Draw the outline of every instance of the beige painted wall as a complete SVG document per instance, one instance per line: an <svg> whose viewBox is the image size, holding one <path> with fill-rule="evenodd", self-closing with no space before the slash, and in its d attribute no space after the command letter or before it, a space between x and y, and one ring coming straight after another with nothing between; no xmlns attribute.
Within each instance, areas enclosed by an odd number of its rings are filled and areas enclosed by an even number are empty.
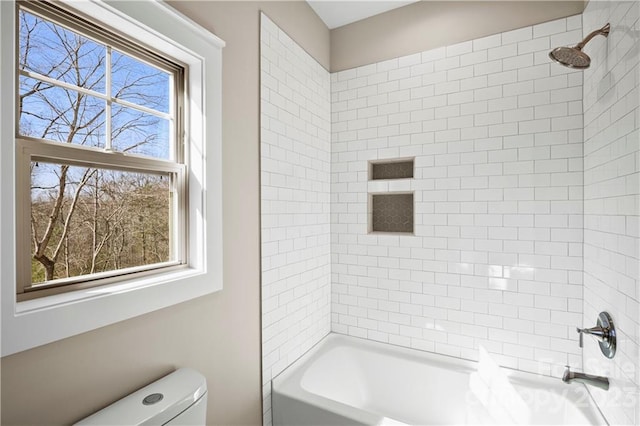
<svg viewBox="0 0 640 426"><path fill-rule="evenodd" d="M564 1L422 1L331 30L331 71L334 72L452 44L581 13L584 8L583 0Z"/></svg>
<svg viewBox="0 0 640 426"><path fill-rule="evenodd" d="M176 8L226 41L223 57L224 262L224 291L169 308L14 355L2 359L2 425L36 425L68 424L83 417L180 366L198 368L207 378L209 389L208 424L248 425L261 424L259 198L259 10L263 10L324 66L329 68L329 31L305 2L193 2L177 1L172 3Z"/></svg>

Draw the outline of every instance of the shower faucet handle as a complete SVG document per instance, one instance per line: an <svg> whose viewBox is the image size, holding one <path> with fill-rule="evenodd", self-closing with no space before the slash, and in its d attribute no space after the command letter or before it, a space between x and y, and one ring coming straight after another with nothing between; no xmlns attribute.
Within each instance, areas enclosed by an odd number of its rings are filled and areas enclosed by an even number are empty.
<svg viewBox="0 0 640 426"><path fill-rule="evenodd" d="M582 348L583 348L583 333L580 328L576 327L576 330L579 334L579 347Z"/></svg>
<svg viewBox="0 0 640 426"><path fill-rule="evenodd" d="M582 348L583 346L583 334L587 334L595 336L600 341L604 342L608 341L610 329L601 327L600 325L590 328L585 328L583 329L576 327L576 330L579 334L579 347Z"/></svg>
<svg viewBox="0 0 640 426"><path fill-rule="evenodd" d="M610 315L606 312L601 312L598 317L597 325L590 328L582 328L576 327L576 330L579 335L579 347L583 348L583 337L585 333L596 337L598 341L601 351L607 358L612 358L615 354L617 344L616 339L616 333L614 325Z"/></svg>

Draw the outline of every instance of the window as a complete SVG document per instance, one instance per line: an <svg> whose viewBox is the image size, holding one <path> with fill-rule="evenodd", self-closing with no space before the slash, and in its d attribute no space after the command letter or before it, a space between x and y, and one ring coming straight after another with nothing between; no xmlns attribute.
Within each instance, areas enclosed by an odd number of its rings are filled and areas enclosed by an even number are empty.
<svg viewBox="0 0 640 426"><path fill-rule="evenodd" d="M223 286L222 239L222 143L221 134L222 40L171 8L167 3L149 0L131 2L90 0L23 1L0 0L0 127L0 272L2 356L52 342L221 290Z"/></svg>
<svg viewBox="0 0 640 426"><path fill-rule="evenodd" d="M48 3L20 3L18 15L18 51L16 56L19 78L16 171L24 175L16 189L19 202L17 206L18 291L20 300L84 286L110 283L116 278L185 264L185 246L180 240L185 233L185 207L186 179L180 134L183 68L172 61L85 21Z"/></svg>

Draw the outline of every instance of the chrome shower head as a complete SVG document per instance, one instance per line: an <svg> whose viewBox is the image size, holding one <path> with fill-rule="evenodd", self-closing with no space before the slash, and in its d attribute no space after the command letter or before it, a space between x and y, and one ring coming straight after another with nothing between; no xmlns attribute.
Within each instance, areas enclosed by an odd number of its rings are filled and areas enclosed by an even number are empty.
<svg viewBox="0 0 640 426"><path fill-rule="evenodd" d="M552 50L549 54L550 58L564 66L576 69L584 69L589 68L591 60L589 56L582 51L583 47L594 37L597 35L602 35L607 37L610 31L610 24L608 23L603 27L593 32L586 36L584 40L573 47L559 47Z"/></svg>
<svg viewBox="0 0 640 426"><path fill-rule="evenodd" d="M577 69L584 69L589 68L591 60L589 56L576 47L559 47L554 49L549 53L549 57L553 60L567 67Z"/></svg>

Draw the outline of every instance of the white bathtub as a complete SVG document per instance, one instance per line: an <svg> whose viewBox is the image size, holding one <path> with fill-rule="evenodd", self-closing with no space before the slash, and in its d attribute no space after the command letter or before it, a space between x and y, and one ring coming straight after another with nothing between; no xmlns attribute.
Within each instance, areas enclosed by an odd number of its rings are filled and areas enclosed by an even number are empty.
<svg viewBox="0 0 640 426"><path fill-rule="evenodd" d="M498 368L482 349L478 363L369 341L335 334L331 334L272 381L273 421L275 425L373 425L490 424L606 424L582 384L565 384L559 379Z"/></svg>

